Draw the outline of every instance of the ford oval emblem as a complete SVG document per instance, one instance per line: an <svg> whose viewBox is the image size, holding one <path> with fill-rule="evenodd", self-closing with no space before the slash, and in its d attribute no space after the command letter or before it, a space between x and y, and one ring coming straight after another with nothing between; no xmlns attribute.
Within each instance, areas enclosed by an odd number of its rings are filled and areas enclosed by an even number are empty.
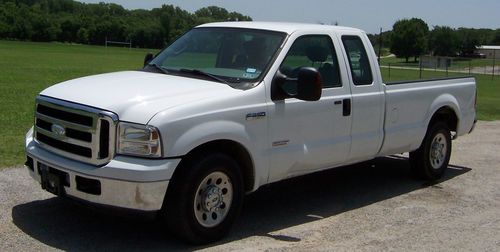
<svg viewBox="0 0 500 252"><path fill-rule="evenodd" d="M65 128L63 126L55 124L54 123L51 127L51 130L56 136L61 137L65 136Z"/></svg>

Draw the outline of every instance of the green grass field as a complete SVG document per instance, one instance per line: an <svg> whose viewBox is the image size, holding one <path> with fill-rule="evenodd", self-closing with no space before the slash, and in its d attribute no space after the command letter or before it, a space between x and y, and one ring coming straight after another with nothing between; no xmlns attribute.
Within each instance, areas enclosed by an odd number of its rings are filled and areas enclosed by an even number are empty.
<svg viewBox="0 0 500 252"><path fill-rule="evenodd" d="M22 42L0 41L0 123L2 131L0 135L0 167L10 166L20 164L24 161L23 139L26 132L33 125L33 112L35 96L45 88L59 82L87 75L123 70L139 69L148 50L140 49L116 48L96 46L76 45L53 43L40 43Z"/></svg>
<svg viewBox="0 0 500 252"><path fill-rule="evenodd" d="M62 81L88 75L123 70L139 69L142 65L145 54L152 50L120 48L107 48L99 46L73 45L54 43L40 43L0 41L0 126L2 130L0 137L0 167L4 167L22 164L24 160L24 135L33 123L34 98L40 91L49 86ZM478 114L480 120L499 120L500 114L500 75L493 81L490 76L476 75L478 83ZM418 79L418 71L410 70L392 70L390 80ZM424 77L433 77L445 73L439 72L424 72ZM381 69L385 80L389 80L387 70Z"/></svg>

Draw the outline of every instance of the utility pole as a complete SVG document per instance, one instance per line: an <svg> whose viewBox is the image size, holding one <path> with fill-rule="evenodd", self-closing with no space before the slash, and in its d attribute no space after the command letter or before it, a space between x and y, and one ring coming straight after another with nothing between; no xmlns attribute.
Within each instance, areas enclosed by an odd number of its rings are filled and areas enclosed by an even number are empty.
<svg viewBox="0 0 500 252"><path fill-rule="evenodd" d="M380 29L379 38L378 59L378 63L380 64L381 51L382 43L382 26Z"/></svg>

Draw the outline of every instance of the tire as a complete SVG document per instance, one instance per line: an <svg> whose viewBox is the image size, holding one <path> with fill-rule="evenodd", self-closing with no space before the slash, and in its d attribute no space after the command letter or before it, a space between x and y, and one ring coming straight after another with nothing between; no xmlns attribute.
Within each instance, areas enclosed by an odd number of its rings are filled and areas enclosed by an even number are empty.
<svg viewBox="0 0 500 252"><path fill-rule="evenodd" d="M222 239L229 231L240 211L243 203L244 192L243 181L239 164L228 155L221 153L205 153L191 158L178 167L179 171L171 181L165 197L162 214L166 220L171 233L190 243L197 244L205 244Z"/></svg>
<svg viewBox="0 0 500 252"><path fill-rule="evenodd" d="M432 125L427 132L422 144L418 149L410 153L410 165L412 173L418 177L428 180L436 180L442 177L448 165L451 155L451 150L452 148L450 131L446 123L438 122Z"/></svg>

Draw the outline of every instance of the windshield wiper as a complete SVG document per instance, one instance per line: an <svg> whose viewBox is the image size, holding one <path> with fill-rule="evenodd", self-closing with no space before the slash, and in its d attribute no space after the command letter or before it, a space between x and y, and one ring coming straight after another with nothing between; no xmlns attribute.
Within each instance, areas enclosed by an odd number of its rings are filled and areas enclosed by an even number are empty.
<svg viewBox="0 0 500 252"><path fill-rule="evenodd" d="M180 72L190 73L193 74L205 76L222 83L226 83L224 84L231 85L227 81L214 75L203 71L198 69L186 69L182 68L184 69L179 69Z"/></svg>
<svg viewBox="0 0 500 252"><path fill-rule="evenodd" d="M150 66L151 66L155 68L165 74L169 74L169 71L164 68L161 66L155 63L151 63L147 65Z"/></svg>

